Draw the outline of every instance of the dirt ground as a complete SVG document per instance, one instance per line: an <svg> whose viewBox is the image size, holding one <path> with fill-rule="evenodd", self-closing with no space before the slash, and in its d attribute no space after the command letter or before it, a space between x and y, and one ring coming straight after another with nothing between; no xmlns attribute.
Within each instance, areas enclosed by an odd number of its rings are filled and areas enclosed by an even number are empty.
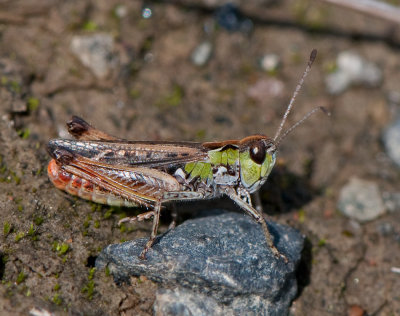
<svg viewBox="0 0 400 316"><path fill-rule="evenodd" d="M66 136L65 122L75 113L108 133L124 138L143 140L183 140L206 141L232 139L258 133L273 135L304 68L312 48L318 48L318 57L297 100L288 125L302 118L305 113L317 105L329 108L331 116L316 114L286 139L280 148L278 166L261 192L265 209L276 221L296 227L308 238L311 265L302 267L299 274L300 292L291 309L293 315L362 315L400 315L400 275L390 270L400 266L400 211L394 211L361 225L338 213L336 206L340 190L353 175L377 183L382 192L399 192L400 172L388 159L381 142L382 131L393 119L398 105L388 102L389 93L400 92L400 29L386 22L318 2L308 1L284 1L269 7L261 1L247 1L240 8L253 22L252 32L229 32L220 27L208 34L203 29L213 20L216 1L195 1L147 2L153 13L149 19L142 18L142 1L78 1L22 0L0 2L0 158L0 204L2 229L0 233L0 315L26 314L35 308L73 315L151 315L157 285L143 277L131 280L133 284L117 286L106 272L94 270L94 261L101 249L109 244L150 235L151 222L119 227L116 222L124 215L137 214L140 210L116 209L87 202L59 191L48 181L46 169L49 158L45 148L49 139ZM353 87L334 97L326 92L324 79L334 67L337 54L346 50L353 51L379 66L385 79L379 88ZM109 34L114 40L107 74L101 77L94 75L71 51L71 41L75 35ZM195 48L206 39L212 42L213 52L208 63L202 67L194 66L190 57ZM262 70L258 60L267 53L278 54L282 66L271 74ZM180 205L181 218L189 218L188 208L204 208L222 204L233 210L238 209L228 201ZM253 89L260 81L266 86L283 84L285 89ZM161 231L166 229L170 218L164 213ZM384 235L378 228L387 224L392 228Z"/></svg>

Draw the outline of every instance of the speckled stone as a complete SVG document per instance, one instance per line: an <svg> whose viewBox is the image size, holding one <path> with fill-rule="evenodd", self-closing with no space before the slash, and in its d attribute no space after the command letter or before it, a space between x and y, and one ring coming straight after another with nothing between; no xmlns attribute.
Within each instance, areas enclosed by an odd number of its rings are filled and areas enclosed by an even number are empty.
<svg viewBox="0 0 400 316"><path fill-rule="evenodd" d="M107 266L117 282L128 281L130 276L144 275L163 286L158 292L154 307L156 315L284 315L288 313L288 309L297 292L296 271L300 259L303 246L303 236L293 228L270 222L269 226L277 247L289 259L288 263L274 256L266 244L261 227L246 215L238 213L224 213L190 220L161 236L147 255L147 260L143 261L137 258L148 238L143 238L128 242L107 246L97 258L96 265L99 269Z"/></svg>

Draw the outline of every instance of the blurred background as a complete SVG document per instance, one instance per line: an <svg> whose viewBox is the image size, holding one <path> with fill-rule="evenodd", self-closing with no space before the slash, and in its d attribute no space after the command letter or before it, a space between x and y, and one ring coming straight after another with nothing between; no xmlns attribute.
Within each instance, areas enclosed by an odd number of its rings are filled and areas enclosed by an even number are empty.
<svg viewBox="0 0 400 316"><path fill-rule="evenodd" d="M286 128L298 121L315 106L326 107L332 115L315 114L285 139L279 150L277 166L261 193L265 212L281 223L286 223L300 230L308 239L307 262L299 272L299 294L291 309L292 315L400 315L400 34L400 1L363 1L259 0L237 1L208 0L154 1L85 1L16 0L0 2L0 201L2 230L0 248L0 314L26 313L34 308L45 308L60 313L150 315L157 285L143 278L132 280L133 286L116 287L106 272L94 273L94 260L101 249L111 243L148 236L152 224L148 222L119 228L116 224L120 217L141 210L119 210L86 202L59 192L48 181L46 143L51 138L68 137L65 123L73 115L79 115L98 128L118 137L137 140L171 140L210 141L242 138L252 134L274 135L287 105L306 66L311 50L316 47L318 55L290 114ZM229 201L214 201L204 204L184 204L180 208L188 219L187 208L206 208L221 203L231 210L238 209ZM167 229L169 216L164 213L161 232Z"/></svg>

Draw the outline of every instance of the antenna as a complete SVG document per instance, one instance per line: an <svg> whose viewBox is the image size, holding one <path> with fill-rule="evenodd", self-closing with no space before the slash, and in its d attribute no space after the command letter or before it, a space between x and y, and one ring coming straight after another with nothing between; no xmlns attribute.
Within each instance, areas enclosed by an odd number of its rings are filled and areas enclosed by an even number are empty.
<svg viewBox="0 0 400 316"><path fill-rule="evenodd" d="M291 99L284 115L282 119L279 127L273 139L275 143L282 131L283 127L292 108L297 95L301 88L303 84L305 78L309 72L314 61L316 59L317 51L316 49L313 49L310 55L310 57L306 68L295 90ZM306 119L315 112L318 108L316 108L310 112L301 120L293 126L287 131L284 134L279 140L278 143L281 141L283 137L290 133L293 129L299 125Z"/></svg>
<svg viewBox="0 0 400 316"><path fill-rule="evenodd" d="M303 118L290 127L289 129L284 132L280 138L279 138L276 142L274 138L275 146L278 147L282 140L296 128L309 118L312 115L319 110L320 110L326 114L326 115L330 116L330 112L325 108L321 106L317 106L306 114Z"/></svg>

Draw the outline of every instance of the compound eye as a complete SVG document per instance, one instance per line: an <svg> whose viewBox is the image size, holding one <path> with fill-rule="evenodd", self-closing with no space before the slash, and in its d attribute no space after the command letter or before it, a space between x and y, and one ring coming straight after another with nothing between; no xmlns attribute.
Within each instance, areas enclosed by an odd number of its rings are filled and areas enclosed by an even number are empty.
<svg viewBox="0 0 400 316"><path fill-rule="evenodd" d="M264 161L266 156L266 152L264 144L261 142L256 142L258 143L254 143L250 148L250 156L253 161L258 164L262 164Z"/></svg>

